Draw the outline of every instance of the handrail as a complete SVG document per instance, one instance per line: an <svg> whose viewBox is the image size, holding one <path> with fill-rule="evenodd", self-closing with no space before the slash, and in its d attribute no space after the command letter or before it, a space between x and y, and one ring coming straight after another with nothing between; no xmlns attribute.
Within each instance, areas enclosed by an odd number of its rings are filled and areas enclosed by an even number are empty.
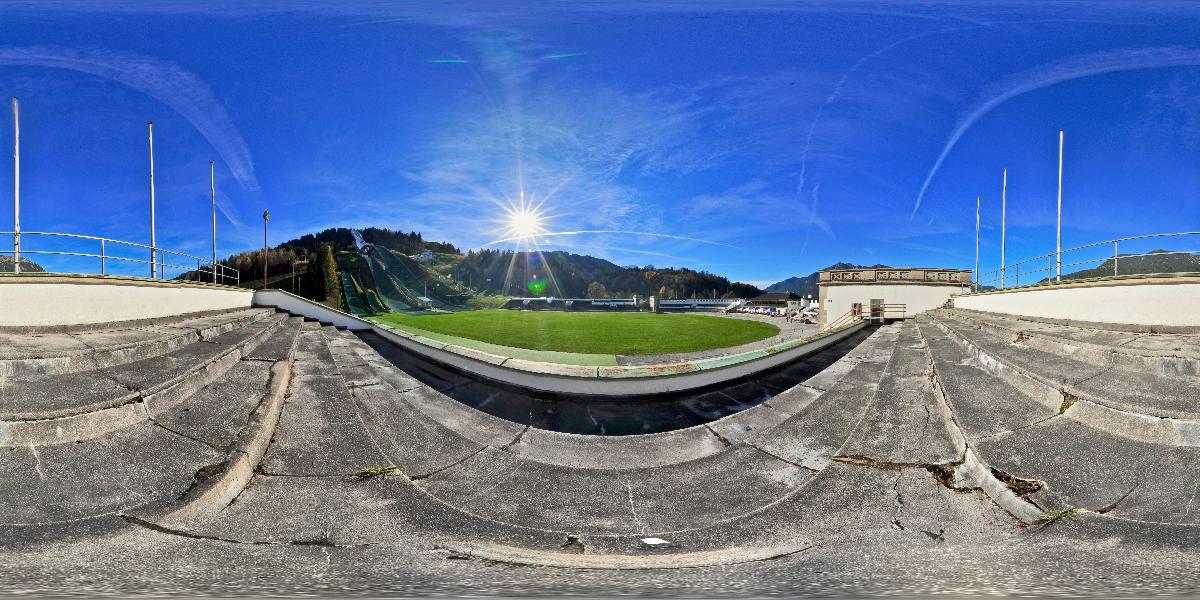
<svg viewBox="0 0 1200 600"><path fill-rule="evenodd" d="M1070 275L1066 269L1094 264L1102 265L1111 259L1113 268L1112 276L1120 275L1120 260L1150 256L1181 255L1196 255L1200 250L1167 250L1137 253L1120 254L1120 243L1159 238L1179 238L1187 236L1200 236L1200 231L1184 231L1186 232L1160 233L1129 236L1085 244L1017 261L983 273L978 273L975 285L976 292L983 287L1002 289L1021 286L1022 265L1039 264L1045 260L1045 265L1030 269L1026 266L1025 273L1027 280L1030 275L1046 274L1042 279L1028 284L1032 285L1060 279L1064 276ZM1068 254L1112 245L1113 253L1102 257L1063 261L1063 256Z"/></svg>
<svg viewBox="0 0 1200 600"><path fill-rule="evenodd" d="M824 332L841 327L862 319L870 319L907 318L907 305L902 303L887 303L887 304L865 305L857 304L853 306L837 319L823 327L819 332Z"/></svg>
<svg viewBox="0 0 1200 600"><path fill-rule="evenodd" d="M99 242L99 254L93 253L62 250L36 250L24 245L19 251L21 255L68 256L99 259L99 274L107 275L107 264L110 260L145 264L157 266L157 279L165 279L165 270L170 269L185 272L195 272L198 277L204 273L215 283L220 282L228 285L231 280L235 286L240 284L240 272L236 269L220 263L211 264L201 257L181 252L139 243L97 236L69 233L33 231L20 231L21 236L42 236ZM151 250L151 258L138 258L109 254L109 244ZM167 262L167 255L188 259L189 265L182 265ZM0 250L0 255L17 255L17 249L8 250ZM12 231L0 231L0 235L17 235ZM190 263L192 259L196 262L194 268ZM14 264L14 270L19 270L19 265Z"/></svg>

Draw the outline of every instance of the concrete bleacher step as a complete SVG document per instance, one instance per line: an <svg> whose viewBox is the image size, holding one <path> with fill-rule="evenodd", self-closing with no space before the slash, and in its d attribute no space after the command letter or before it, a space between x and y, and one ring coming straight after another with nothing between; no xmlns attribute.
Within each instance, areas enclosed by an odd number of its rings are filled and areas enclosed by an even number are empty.
<svg viewBox="0 0 1200 600"><path fill-rule="evenodd" d="M213 365L213 377L238 358L242 351L252 349L287 316L261 312L259 318L211 338L190 343L164 354L100 369L59 374L4 378L3 383L4 393L0 400L0 421L11 422L48 420L118 407L136 401L141 401L191 381L197 381L196 374ZM176 391L186 395L187 385Z"/></svg>
<svg viewBox="0 0 1200 600"><path fill-rule="evenodd" d="M1076 359L1070 355L1037 349L1018 340L1006 339L978 326L940 315L934 315L935 322L959 339L993 358L998 362L1062 393L1065 407L1078 398L1120 411L1153 417L1192 420L1200 419L1200 396L1193 391L1200 385L1200 378L1184 375L1165 376L1151 369L1101 365Z"/></svg>
<svg viewBox="0 0 1200 600"><path fill-rule="evenodd" d="M974 453L990 467L1032 485L1021 495L1048 514L1076 507L1121 518L1178 523L1187 522L1190 504L1200 482L1200 473L1193 467L1200 458L1200 448L1150 443L1113 432L1114 423L1105 423L1102 429L1077 419L1075 408L1059 413L1056 394L1024 385L1032 395L1008 382L1022 383L1021 375L987 364L967 343L936 323L927 320L918 325L928 344L936 376Z"/></svg>
<svg viewBox="0 0 1200 600"><path fill-rule="evenodd" d="M936 408L921 386L930 386L922 361L925 351L913 328L883 327L828 374L776 396L767 406L760 405L712 424L664 434L605 439L530 429L475 410L429 388L393 366L355 335L307 322L301 326L291 391L257 477L225 490L219 510L207 510L199 520L148 513L145 520L186 535L247 542L432 546L460 555L529 564L629 568L730 564L785 555L849 534L913 544L937 544L946 539L996 542L1011 534L1012 518L981 495L959 493L940 483L925 465L903 463L956 458L953 435L926 426L926 448L914 445L906 424ZM852 447L865 448L883 458L868 464L846 464L832 460ZM190 429L188 434L212 443L230 439L220 427ZM362 468L396 465L401 475L357 477ZM868 413L892 424L880 429L865 428ZM618 450L614 458L592 458L604 449ZM680 444L684 452L663 451L670 444ZM661 546L642 541L657 537L667 541Z"/></svg>
<svg viewBox="0 0 1200 600"><path fill-rule="evenodd" d="M161 355L191 343L216 336L270 314L271 309L251 308L169 319L153 319L146 323L60 328L49 331L0 331L0 377L17 377L58 374L103 368Z"/></svg>
<svg viewBox="0 0 1200 600"><path fill-rule="evenodd" d="M6 448L0 449L0 472L7 482L19 482L0 491L0 524L38 524L77 520L172 503L214 473L236 446L253 420L254 409L266 398L277 362L249 357L263 340L278 340L281 347L288 335L295 337L301 320L264 312L259 319L225 331L208 341L195 343L222 349L221 368L215 370L216 360L200 366L193 361L181 380L170 386L158 385L140 403L73 417L7 424L4 432ZM16 442L13 430L30 423L56 430ZM190 346L146 361L183 360L182 356L212 358L208 352L196 352ZM137 419L104 419L110 412L129 413L139 410ZM81 418L92 419L84 436L71 424ZM82 373L72 373L53 377L68 378ZM174 371L163 376L176 379Z"/></svg>
<svg viewBox="0 0 1200 600"><path fill-rule="evenodd" d="M961 321L1032 348L1069 356L1073 359L1102 367L1141 372L1145 371L1166 377L1183 376L1200 376L1200 333L1153 333L1145 331L1133 331L1101 329L1099 325L1079 326L1042 322L1008 315L951 309L938 310L939 319Z"/></svg>
<svg viewBox="0 0 1200 600"><path fill-rule="evenodd" d="M924 465L955 463L962 461L966 447L963 437L953 420L949 408L934 389L924 341L913 323L903 323L895 348L876 390L868 419L864 419L840 450L843 455L880 463Z"/></svg>

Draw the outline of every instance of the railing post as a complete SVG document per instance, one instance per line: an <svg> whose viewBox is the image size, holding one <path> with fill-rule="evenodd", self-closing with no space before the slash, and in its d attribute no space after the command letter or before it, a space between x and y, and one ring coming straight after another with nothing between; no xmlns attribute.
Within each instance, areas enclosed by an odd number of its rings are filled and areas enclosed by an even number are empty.
<svg viewBox="0 0 1200 600"><path fill-rule="evenodd" d="M1114 276L1117 276L1119 272L1118 267L1119 256L1118 251L1118 242L1114 240Z"/></svg>
<svg viewBox="0 0 1200 600"><path fill-rule="evenodd" d="M1053 271L1053 257L1048 256L1047 277L1047 282L1049 283L1052 275L1055 275ZM1058 281L1058 275L1061 275L1061 268L1059 274L1055 276L1057 278L1054 280ZM1061 257L1059 260L1061 261Z"/></svg>
<svg viewBox="0 0 1200 600"><path fill-rule="evenodd" d="M1017 263L1014 265L1015 271L1015 287L1020 287L1019 280L1019 264L1021 263Z"/></svg>
<svg viewBox="0 0 1200 600"><path fill-rule="evenodd" d="M105 240L101 238L100 242L101 258L101 275L106 275L106 253Z"/></svg>

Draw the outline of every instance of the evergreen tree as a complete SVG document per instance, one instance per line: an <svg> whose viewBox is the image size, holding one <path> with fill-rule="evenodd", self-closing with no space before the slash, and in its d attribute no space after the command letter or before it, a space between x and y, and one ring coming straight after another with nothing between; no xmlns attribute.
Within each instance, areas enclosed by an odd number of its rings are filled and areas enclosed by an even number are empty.
<svg viewBox="0 0 1200 600"><path fill-rule="evenodd" d="M327 244L319 244L317 254L317 261L324 283L325 304L338 308L342 307L341 296L340 277L331 247Z"/></svg>

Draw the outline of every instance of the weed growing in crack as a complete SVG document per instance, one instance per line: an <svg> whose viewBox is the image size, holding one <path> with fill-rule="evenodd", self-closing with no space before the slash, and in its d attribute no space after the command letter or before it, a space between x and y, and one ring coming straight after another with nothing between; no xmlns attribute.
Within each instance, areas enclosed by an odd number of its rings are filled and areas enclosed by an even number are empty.
<svg viewBox="0 0 1200 600"><path fill-rule="evenodd" d="M1062 393L1063 399L1059 409L1059 416L1066 412L1078 399L1077 397L1064 390Z"/></svg>
<svg viewBox="0 0 1200 600"><path fill-rule="evenodd" d="M1052 513L1045 514L1034 521L1034 525L1044 525L1060 521L1064 519L1075 517L1081 510L1077 508L1070 508L1065 510Z"/></svg>
<svg viewBox="0 0 1200 600"><path fill-rule="evenodd" d="M400 470L396 467L392 466L380 466L367 467L359 471L354 475L358 478L366 480L367 479L386 478L388 476L400 474Z"/></svg>

